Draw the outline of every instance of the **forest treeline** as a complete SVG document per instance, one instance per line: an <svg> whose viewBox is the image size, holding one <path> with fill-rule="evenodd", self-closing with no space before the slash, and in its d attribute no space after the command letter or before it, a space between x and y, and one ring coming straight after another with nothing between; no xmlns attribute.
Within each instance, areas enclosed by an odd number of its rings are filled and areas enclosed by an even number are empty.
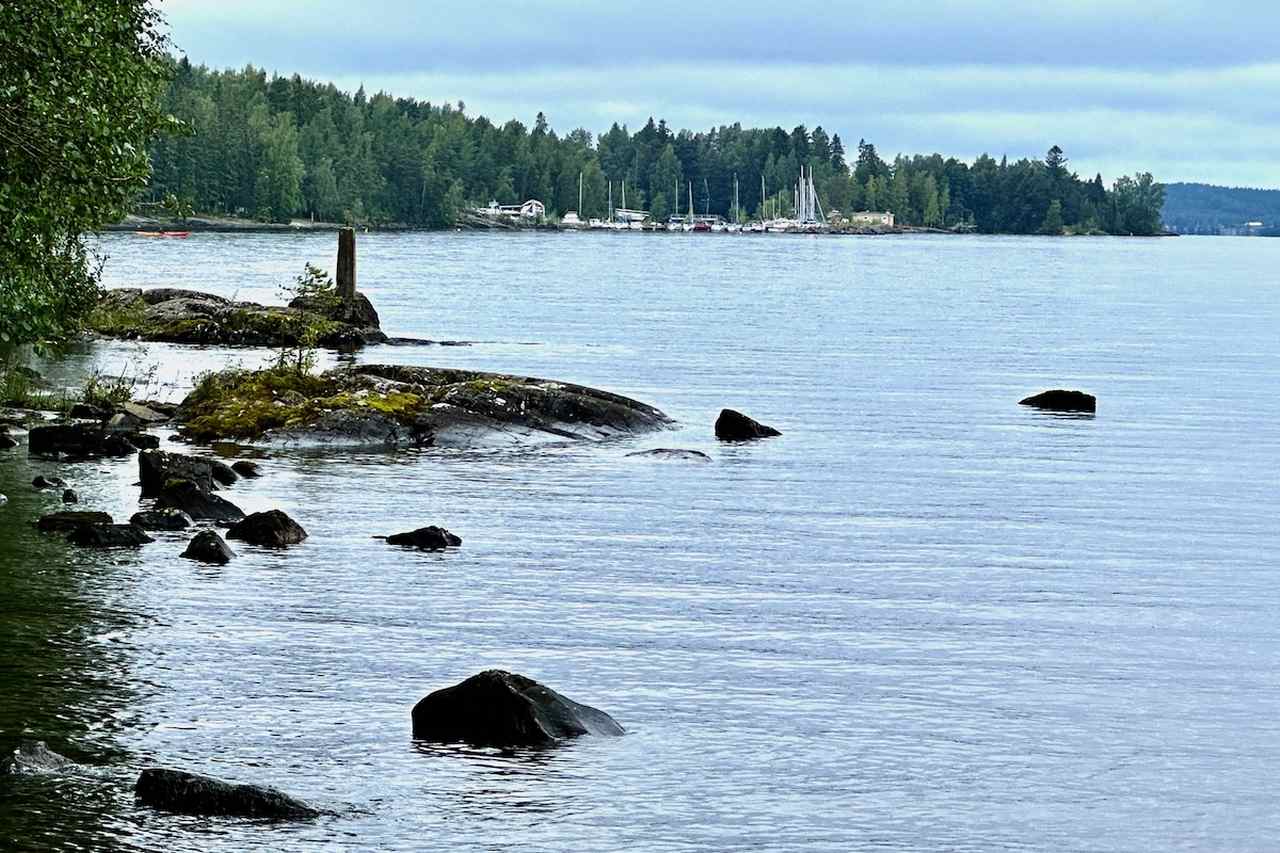
<svg viewBox="0 0 1280 853"><path fill-rule="evenodd" d="M1226 187L1195 183L1176 183L1168 186L1163 217L1169 228L1183 234L1205 234L1236 233L1245 228L1248 222L1262 222L1261 231L1272 232L1280 222L1280 190Z"/></svg>
<svg viewBox="0 0 1280 853"><path fill-rule="evenodd" d="M862 141L849 151L840 136L818 127L747 129L735 124L704 132L676 131L651 119L635 133L616 124L597 138L582 128L559 136L540 112L531 128L514 119L498 126L484 116L468 117L463 104L436 104L384 94L345 93L330 84L269 74L259 69L213 71L184 59L178 60L162 106L190 128L188 135L160 138L152 146L153 177L146 201L205 213L249 216L274 222L300 217L337 221L448 227L467 206L540 199L554 216L578 208L581 175L582 217L607 217L609 202L621 207L624 180L627 207L650 210L656 220L688 211L691 194L695 212L745 217L791 214L791 190L802 168L811 169L824 210L891 210L900 224L967 229L991 233L1104 232L1122 234L1159 233L1164 190L1148 173L1121 178L1108 190L1100 176L1082 181L1056 146L1043 159L997 160L984 154L971 164L936 154L883 160L873 144Z"/></svg>

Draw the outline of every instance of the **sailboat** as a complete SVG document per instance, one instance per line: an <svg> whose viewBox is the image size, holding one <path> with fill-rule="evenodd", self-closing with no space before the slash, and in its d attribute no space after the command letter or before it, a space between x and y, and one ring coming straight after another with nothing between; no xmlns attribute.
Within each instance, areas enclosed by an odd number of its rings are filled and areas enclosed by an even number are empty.
<svg viewBox="0 0 1280 853"><path fill-rule="evenodd" d="M583 207L583 172L580 170L579 181L579 202L577 210L569 211L565 213L561 221L562 225L569 227L575 230L583 226L584 224L579 214Z"/></svg>

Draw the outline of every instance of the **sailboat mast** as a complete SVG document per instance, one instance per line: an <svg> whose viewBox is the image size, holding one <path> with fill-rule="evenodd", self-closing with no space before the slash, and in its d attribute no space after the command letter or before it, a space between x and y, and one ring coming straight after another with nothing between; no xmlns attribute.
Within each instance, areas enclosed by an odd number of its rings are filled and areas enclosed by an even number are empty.
<svg viewBox="0 0 1280 853"><path fill-rule="evenodd" d="M583 172L580 170L579 183L579 201L578 210L580 218L584 215L583 206Z"/></svg>

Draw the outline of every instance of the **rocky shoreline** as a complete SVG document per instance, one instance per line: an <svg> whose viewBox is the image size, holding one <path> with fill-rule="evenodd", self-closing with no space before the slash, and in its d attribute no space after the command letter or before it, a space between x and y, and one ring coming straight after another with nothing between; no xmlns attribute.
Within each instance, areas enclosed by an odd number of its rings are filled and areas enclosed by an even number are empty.
<svg viewBox="0 0 1280 853"><path fill-rule="evenodd" d="M464 448L600 442L655 433L673 427L673 420L656 407L608 391L540 378L448 368L373 364L343 367L316 374L300 366L224 371L203 377L178 406L131 401L108 409L76 405L52 423L29 412L0 417L1 452L12 452L23 445L3 424L26 427L26 451L32 458L111 465L137 460L140 509L125 524L92 509L62 509L31 520L40 532L79 548L178 548L177 538L186 539L182 558L222 566L237 558L235 548L308 549L306 528L278 508L247 514L229 498L240 479L271 475L270 466L240 458L232 465L210 456L161 451L157 427L195 447L219 442L280 448ZM388 342L373 306L358 293L336 305L297 300L284 308L237 302L192 290L118 290L105 293L93 324L98 335L145 341L271 347L306 345L299 328L321 329L315 343L332 347L371 346ZM626 729L608 713L570 699L524 675L489 669L424 696L408 713L413 740L503 749L548 749L582 735L622 736ZM133 788L139 803L165 812L278 820L314 820L337 813L265 786L234 783L174 768L143 767ZM0 770L20 774L85 772L80 766L36 743L20 746ZM714 425L715 438L726 443L769 441L783 432L732 409L722 409ZM463 545L460 536L432 524L409 532L369 536L390 546L446 553ZM1023 399L1020 404L1051 412L1093 416L1097 400L1081 392L1056 389ZM706 454L674 447L629 452L628 457L686 463L712 462ZM31 487L63 492L63 501L71 504L69 484L41 474Z"/></svg>

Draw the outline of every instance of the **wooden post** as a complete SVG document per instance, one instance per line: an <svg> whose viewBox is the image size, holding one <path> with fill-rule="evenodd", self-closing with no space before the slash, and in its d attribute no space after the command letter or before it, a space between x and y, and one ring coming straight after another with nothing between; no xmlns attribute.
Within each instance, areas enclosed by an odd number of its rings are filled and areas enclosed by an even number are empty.
<svg viewBox="0 0 1280 853"><path fill-rule="evenodd" d="M339 238L336 283L338 295L344 303L349 303L355 300L356 288L355 233L353 228L342 228L339 232Z"/></svg>

